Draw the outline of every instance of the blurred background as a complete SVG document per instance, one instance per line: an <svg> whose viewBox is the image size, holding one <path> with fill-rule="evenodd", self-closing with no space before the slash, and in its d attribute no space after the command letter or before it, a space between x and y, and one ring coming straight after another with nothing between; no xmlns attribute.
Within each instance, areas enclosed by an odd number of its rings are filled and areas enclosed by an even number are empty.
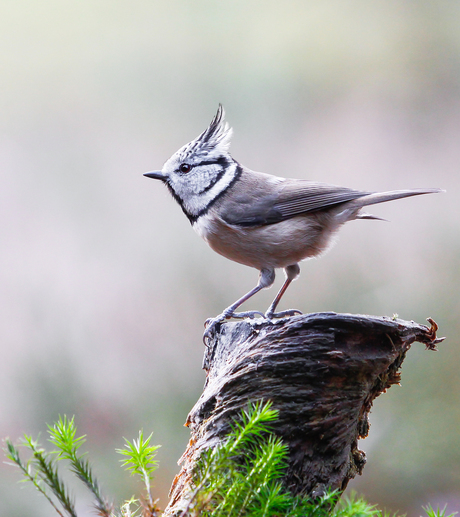
<svg viewBox="0 0 460 517"><path fill-rule="evenodd" d="M205 377L201 369L203 323L256 284L257 272L217 256L199 238L165 188L141 174L160 167L172 153L206 128L221 101L234 131L232 154L239 162L255 170L279 175L312 179L371 191L421 187L443 187L448 193L404 200L374 207L372 212L392 222L357 221L345 226L334 249L321 260L304 263L301 277L287 292L280 309L294 307L306 312L337 311L393 316L422 323L431 315L448 338L434 354L415 343L402 368L402 383L375 401L369 438L359 443L369 459L363 474L349 486L382 507L417 517L427 503L460 511L460 317L460 173L460 2L453 1L367 0L307 2L177 0L121 1L1 0L0 11L0 436L18 440L25 431L46 443L46 423L52 423L59 414L74 415L105 492L119 502L140 489L120 467L114 450L142 429L161 445L155 488L163 508L189 434L182 424L201 392ZM0 464L0 515L16 516L52 516L53 510L31 487L18 485L19 471ZM246 308L266 309L284 278L279 273L275 288L257 295ZM78 515L93 515L82 491Z"/></svg>

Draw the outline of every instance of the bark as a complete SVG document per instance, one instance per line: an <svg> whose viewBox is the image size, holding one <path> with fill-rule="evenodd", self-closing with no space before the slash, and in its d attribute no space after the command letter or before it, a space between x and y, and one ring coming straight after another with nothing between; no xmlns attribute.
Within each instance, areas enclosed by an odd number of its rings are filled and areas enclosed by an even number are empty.
<svg viewBox="0 0 460 517"><path fill-rule="evenodd" d="M169 505L164 515L179 515L191 492L191 476L196 460L204 449L217 446L229 431L232 421L250 401L271 400L280 415L273 429L289 446L289 464L283 482L293 494L320 496L329 488L344 490L350 480L362 472L366 460L364 452L358 449L358 439L367 437L369 430L368 416L374 399L400 380L399 370L407 352L414 340L425 344L427 349L436 350L436 345L444 338L436 338L437 324L429 318L430 327L403 320L350 314L318 313L298 316L273 322L248 320L223 323L205 352L203 366L207 375L203 393L189 414L186 424L191 429L191 440L181 459L182 467L171 488Z"/></svg>

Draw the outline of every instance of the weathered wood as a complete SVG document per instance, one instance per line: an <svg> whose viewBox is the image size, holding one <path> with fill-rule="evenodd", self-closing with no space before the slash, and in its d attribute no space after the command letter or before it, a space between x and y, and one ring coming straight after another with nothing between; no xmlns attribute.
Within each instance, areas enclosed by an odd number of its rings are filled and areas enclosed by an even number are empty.
<svg viewBox="0 0 460 517"><path fill-rule="evenodd" d="M178 515L186 502L189 491L190 476L196 460L202 451L217 444L228 433L232 421L250 401L271 400L280 414L273 430L289 445L290 456L287 473L283 481L293 494L320 496L328 488L344 490L349 480L362 472L366 460L365 455L357 446L358 439L366 437L369 431L368 415L374 399L400 380L399 370L409 348L414 341L422 342L432 351L442 339L436 338L437 324L429 319L431 327L396 319L359 315L328 313L318 313L298 316L273 322L257 321L226 322L221 326L205 354L203 368L208 372L203 393L189 414L186 424L191 429L191 440L181 460L182 467L171 488L171 499L165 515Z"/></svg>

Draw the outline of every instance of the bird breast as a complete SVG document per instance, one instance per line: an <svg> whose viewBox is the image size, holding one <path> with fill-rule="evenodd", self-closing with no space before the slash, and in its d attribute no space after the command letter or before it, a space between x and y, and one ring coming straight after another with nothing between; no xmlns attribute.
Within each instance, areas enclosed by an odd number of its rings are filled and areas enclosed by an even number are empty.
<svg viewBox="0 0 460 517"><path fill-rule="evenodd" d="M231 260L257 269L268 268L282 268L296 263L304 259L320 255L329 247L334 226L324 219L329 217L327 213L304 214L278 223L263 226L245 227L230 225L221 219L216 211L212 209L193 224L195 230L208 244L213 250ZM324 229L330 227L330 232Z"/></svg>

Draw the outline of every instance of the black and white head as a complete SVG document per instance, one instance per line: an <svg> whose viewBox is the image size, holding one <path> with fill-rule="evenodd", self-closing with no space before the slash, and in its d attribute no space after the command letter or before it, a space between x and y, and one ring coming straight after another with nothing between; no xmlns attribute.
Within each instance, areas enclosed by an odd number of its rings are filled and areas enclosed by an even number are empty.
<svg viewBox="0 0 460 517"><path fill-rule="evenodd" d="M240 169L238 163L233 160L228 150L232 133L231 129L224 120L225 113L223 107L219 105L218 111L207 129L196 138L181 148L166 161L161 171L155 171L145 174L145 176L164 181L175 198L179 203L187 217L193 222L207 211L212 204L219 198L238 176Z"/></svg>

